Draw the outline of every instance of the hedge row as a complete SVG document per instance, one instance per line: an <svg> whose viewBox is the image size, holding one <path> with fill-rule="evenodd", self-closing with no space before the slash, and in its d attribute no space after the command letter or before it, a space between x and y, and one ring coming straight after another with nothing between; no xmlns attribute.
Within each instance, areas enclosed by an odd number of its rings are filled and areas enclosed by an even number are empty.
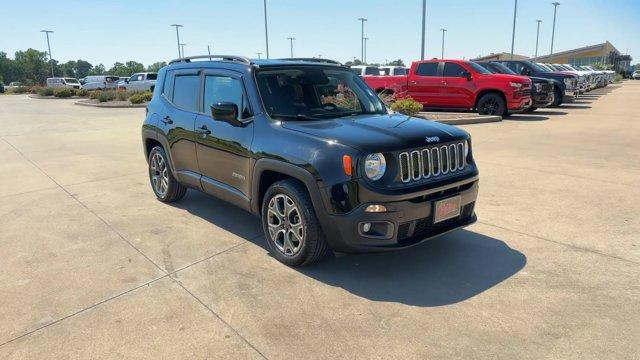
<svg viewBox="0 0 640 360"><path fill-rule="evenodd" d="M60 98L67 98L75 96L82 97L86 97L97 100L100 102L115 101L129 101L133 104L138 104L150 101L153 93L149 91L142 92L136 91L126 91L104 90L88 91L85 89L59 88L45 87L34 87L30 89L25 87L25 90L17 93L25 93L29 92L43 96L52 96Z"/></svg>

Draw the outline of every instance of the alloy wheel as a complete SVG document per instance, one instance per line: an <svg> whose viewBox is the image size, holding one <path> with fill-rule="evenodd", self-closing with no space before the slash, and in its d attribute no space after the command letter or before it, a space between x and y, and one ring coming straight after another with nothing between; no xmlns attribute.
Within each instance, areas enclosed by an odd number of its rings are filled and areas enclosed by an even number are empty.
<svg viewBox="0 0 640 360"><path fill-rule="evenodd" d="M495 115L497 111L498 105L497 101L491 98L484 102L483 107L483 111L487 114L491 115Z"/></svg>
<svg viewBox="0 0 640 360"><path fill-rule="evenodd" d="M162 197L166 196L168 188L169 181L168 172L168 168L166 162L164 158L161 154L156 152L153 155L150 160L150 168L149 170L152 183L154 189L159 196Z"/></svg>
<svg viewBox="0 0 640 360"><path fill-rule="evenodd" d="M268 205L267 220L268 229L271 240L279 251L286 256L293 256L297 254L303 246L305 231L305 226L299 209L295 202L288 196L284 194L276 194L270 201Z"/></svg>

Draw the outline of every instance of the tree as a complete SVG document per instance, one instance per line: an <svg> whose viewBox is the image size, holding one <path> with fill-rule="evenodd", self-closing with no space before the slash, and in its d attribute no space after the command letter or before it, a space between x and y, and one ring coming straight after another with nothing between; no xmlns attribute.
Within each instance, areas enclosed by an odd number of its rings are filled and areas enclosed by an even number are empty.
<svg viewBox="0 0 640 360"><path fill-rule="evenodd" d="M79 59L76 61L75 68L75 73L76 77L81 78L88 76L92 68L92 64L86 61Z"/></svg>
<svg viewBox="0 0 640 360"><path fill-rule="evenodd" d="M167 65L167 63L163 61L161 62L156 62L148 66L146 70L148 72L157 72L163 67Z"/></svg>
<svg viewBox="0 0 640 360"><path fill-rule="evenodd" d="M143 64L138 62L132 61L127 61L126 64L125 64L128 69L130 74L141 72L145 72L145 68Z"/></svg>
<svg viewBox="0 0 640 360"><path fill-rule="evenodd" d="M114 63L113 67L108 70L109 75L122 76L130 76L131 74L128 69L123 63L117 62L115 63Z"/></svg>
<svg viewBox="0 0 640 360"><path fill-rule="evenodd" d="M22 78L19 80L23 80L26 84L33 83L43 84L46 82L46 78L50 76L50 68L48 62L46 61L47 57L46 52L43 52L30 48L25 51L17 51L15 54L15 62L19 68Z"/></svg>
<svg viewBox="0 0 640 360"><path fill-rule="evenodd" d="M99 64L97 65L92 67L88 74L89 75L103 75L107 72L105 67L103 64Z"/></svg>
<svg viewBox="0 0 640 360"><path fill-rule="evenodd" d="M404 62L400 59L398 59L387 63L386 65L391 66L400 66L404 67L405 66Z"/></svg>
<svg viewBox="0 0 640 360"><path fill-rule="evenodd" d="M355 66L364 65L364 64L361 60L357 59L354 59L354 61L347 61L345 64L345 66Z"/></svg>

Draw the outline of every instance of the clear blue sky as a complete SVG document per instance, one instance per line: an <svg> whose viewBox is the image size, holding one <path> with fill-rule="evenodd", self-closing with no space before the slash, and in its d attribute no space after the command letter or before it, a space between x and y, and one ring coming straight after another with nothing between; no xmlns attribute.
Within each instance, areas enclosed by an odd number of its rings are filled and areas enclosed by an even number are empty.
<svg viewBox="0 0 640 360"><path fill-rule="evenodd" d="M82 58L94 64L102 63L109 67L116 61L136 60L148 64L156 61L174 59L177 55L175 32L169 24L182 23L181 40L186 44L185 55L205 54L210 43L214 53L237 54L256 57L255 53L265 49L262 0L238 0L150 1L144 0L84 1L75 0L41 1L22 1L3 1L0 43L0 51L6 51L12 58L15 51L30 48L46 50L46 40L39 30L46 28L56 32L51 36L53 57L61 62ZM420 57L421 0L331 0L313 1L291 0L268 0L270 52L271 57L289 57L289 35L297 38L294 44L294 56L321 56L346 61L360 55L360 24L357 17L366 17L365 33L369 38L368 61L375 62L400 58L407 63ZM427 0L427 58L439 56L441 43L440 28L447 27L445 56L451 58L473 57L493 52L510 51L514 0ZM609 41L623 53L627 52L634 57L633 63L640 63L640 0L560 0L554 50L559 51ZM518 6L515 54L534 55L536 19L542 19L539 54L549 53L553 12L552 0L520 0Z"/></svg>

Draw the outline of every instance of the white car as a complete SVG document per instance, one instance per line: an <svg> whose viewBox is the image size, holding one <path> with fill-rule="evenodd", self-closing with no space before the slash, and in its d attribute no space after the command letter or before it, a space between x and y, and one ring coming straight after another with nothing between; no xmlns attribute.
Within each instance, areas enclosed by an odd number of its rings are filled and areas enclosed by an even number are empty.
<svg viewBox="0 0 640 360"><path fill-rule="evenodd" d="M639 70L635 70L637 71L634 71L631 77L635 80L639 80L640 78L640 72Z"/></svg>
<svg viewBox="0 0 640 360"><path fill-rule="evenodd" d="M380 68L379 66L380 74L380 75L387 76L395 76L408 75L408 70L406 67L400 66L381 66Z"/></svg>
<svg viewBox="0 0 640 360"><path fill-rule="evenodd" d="M137 91L153 91L156 85L157 73L136 73L129 78L125 80L124 84L118 83L118 90Z"/></svg>
<svg viewBox="0 0 640 360"><path fill-rule="evenodd" d="M378 67L374 66L356 65L358 66L350 66L351 71L355 73L360 76L369 75L373 75L378 76L382 74L380 74L380 70Z"/></svg>
<svg viewBox="0 0 640 360"><path fill-rule="evenodd" d="M83 88L89 90L112 90L116 89L116 87L119 77L115 76L105 75L100 75L98 76L88 76L83 79Z"/></svg>
<svg viewBox="0 0 640 360"><path fill-rule="evenodd" d="M60 88L69 88L78 89L82 88L82 86L78 80L79 79L73 78L67 78L55 77L53 78L47 78L46 81L47 87Z"/></svg>

